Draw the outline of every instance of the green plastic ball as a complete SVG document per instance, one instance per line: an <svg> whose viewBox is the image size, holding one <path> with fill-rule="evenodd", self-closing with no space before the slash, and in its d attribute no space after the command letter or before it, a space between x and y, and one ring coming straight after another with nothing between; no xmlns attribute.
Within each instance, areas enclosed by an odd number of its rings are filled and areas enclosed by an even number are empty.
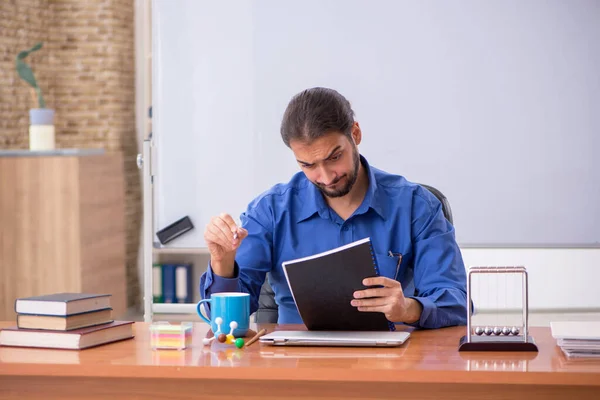
<svg viewBox="0 0 600 400"><path fill-rule="evenodd" d="M235 341L235 346L239 349L241 349L244 345L244 340L241 338L237 338Z"/></svg>

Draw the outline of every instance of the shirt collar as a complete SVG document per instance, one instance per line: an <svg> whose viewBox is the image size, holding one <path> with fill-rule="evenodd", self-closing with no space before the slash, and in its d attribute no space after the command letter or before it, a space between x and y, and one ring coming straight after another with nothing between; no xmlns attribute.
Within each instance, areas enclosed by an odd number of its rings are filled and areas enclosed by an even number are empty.
<svg viewBox="0 0 600 400"><path fill-rule="evenodd" d="M311 217L317 213L323 218L326 212L327 212L328 206L323 197L319 189L311 182L306 179L307 183L307 194L305 199L301 210L298 216L297 222L301 222Z"/></svg>
<svg viewBox="0 0 600 400"><path fill-rule="evenodd" d="M360 160L369 178L369 185L364 199L362 203L356 211L355 214L364 214L370 207L384 219L386 210L384 197L385 193L378 184L375 174L374 168L371 167L366 159L360 154Z"/></svg>
<svg viewBox="0 0 600 400"><path fill-rule="evenodd" d="M385 202L383 198L384 192L379 188L373 168L372 169L366 159L360 154L360 160L369 178L369 185L363 201L354 214L364 214L370 207L383 218L385 218ZM297 223L303 221L318 213L322 218L326 218L329 207L323 197L320 190L313 184L307 180L307 194L302 208L298 215Z"/></svg>

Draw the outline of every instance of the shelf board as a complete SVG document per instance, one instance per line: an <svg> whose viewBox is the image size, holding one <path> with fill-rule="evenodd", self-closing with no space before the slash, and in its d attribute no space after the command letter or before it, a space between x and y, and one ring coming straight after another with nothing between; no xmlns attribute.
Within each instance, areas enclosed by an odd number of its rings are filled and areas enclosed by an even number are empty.
<svg viewBox="0 0 600 400"><path fill-rule="evenodd" d="M196 308L196 303L183 303L185 304L178 303L152 303L152 311L159 314L161 313L165 313L169 314L173 313L180 314L192 314L197 315Z"/></svg>
<svg viewBox="0 0 600 400"><path fill-rule="evenodd" d="M207 248L178 248L165 247L161 248L153 248L153 254L189 254L206 255L210 254Z"/></svg>

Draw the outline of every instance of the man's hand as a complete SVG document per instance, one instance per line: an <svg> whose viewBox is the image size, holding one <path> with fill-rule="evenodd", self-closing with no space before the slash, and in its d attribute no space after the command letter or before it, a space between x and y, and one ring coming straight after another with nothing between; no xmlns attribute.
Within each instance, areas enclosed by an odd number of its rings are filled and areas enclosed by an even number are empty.
<svg viewBox="0 0 600 400"><path fill-rule="evenodd" d="M383 286L379 288L371 288L355 292L351 304L363 312L380 312L384 313L387 319L392 322L397 322L412 323L417 322L420 318L422 310L422 305L417 301L413 299L408 299L404 297L401 285L398 281L385 277L375 277L362 280L365 286Z"/></svg>
<svg viewBox="0 0 600 400"><path fill-rule="evenodd" d="M234 263L236 252L244 238L246 238L248 234L247 230L238 226L229 214L222 214L212 218L205 228L204 237L211 256L211 267L217 275L225 277L233 277L234 269Z"/></svg>

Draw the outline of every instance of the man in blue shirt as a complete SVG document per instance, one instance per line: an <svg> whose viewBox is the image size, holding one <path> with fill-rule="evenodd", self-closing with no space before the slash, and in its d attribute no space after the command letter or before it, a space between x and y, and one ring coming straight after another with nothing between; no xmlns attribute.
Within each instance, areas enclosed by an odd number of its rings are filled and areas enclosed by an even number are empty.
<svg viewBox="0 0 600 400"><path fill-rule="evenodd" d="M349 102L339 92L324 88L311 88L293 97L285 111L280 132L285 143L292 151L302 171L294 175L288 183L276 185L253 200L241 217L241 226L237 226L232 217L226 213L213 217L207 226L204 235L211 257L208 269L201 277L200 290L203 298L209 298L211 293L237 291L248 292L251 297L251 313L257 310L260 290L268 272L279 310L279 323L302 323L282 269L282 262L322 252L367 237L371 237L382 276L365 279L364 286L381 286L355 292L351 304L364 312L382 312L389 321L428 328L467 324L466 273L452 225L445 219L440 201L427 190L401 176L389 174L370 165L358 151L362 133Z"/></svg>

